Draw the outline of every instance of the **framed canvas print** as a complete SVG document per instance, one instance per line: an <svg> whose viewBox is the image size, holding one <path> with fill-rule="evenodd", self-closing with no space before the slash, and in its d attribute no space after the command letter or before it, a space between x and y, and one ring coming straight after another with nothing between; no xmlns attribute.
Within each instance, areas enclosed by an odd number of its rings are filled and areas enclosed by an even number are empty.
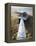
<svg viewBox="0 0 36 46"><path fill-rule="evenodd" d="M26 4L14 3L6 3L5 6L5 42L11 43L18 42L26 42L35 41L35 5L33 4Z"/></svg>

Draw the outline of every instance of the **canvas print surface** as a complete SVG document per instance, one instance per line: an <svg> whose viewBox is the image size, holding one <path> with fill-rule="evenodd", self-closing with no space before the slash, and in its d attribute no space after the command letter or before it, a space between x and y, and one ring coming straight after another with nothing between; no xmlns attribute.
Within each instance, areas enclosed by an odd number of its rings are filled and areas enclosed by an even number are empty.
<svg viewBox="0 0 36 46"><path fill-rule="evenodd" d="M33 7L24 7L20 6L22 7L18 6L11 6L11 26L10 35L10 39L13 40L26 40L31 41L33 37Z"/></svg>

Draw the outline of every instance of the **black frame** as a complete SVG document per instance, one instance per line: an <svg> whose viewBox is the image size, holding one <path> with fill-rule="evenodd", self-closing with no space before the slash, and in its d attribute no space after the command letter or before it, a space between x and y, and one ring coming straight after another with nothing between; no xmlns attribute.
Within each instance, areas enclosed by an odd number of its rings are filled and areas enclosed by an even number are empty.
<svg viewBox="0 0 36 46"><path fill-rule="evenodd" d="M33 28L33 40L31 41L35 41L35 5L33 4L27 4L15 3L6 3L5 6L5 42L11 43L20 42L30 42L28 41L23 41L17 40L19 41L15 40L10 40L10 34L9 36L10 30L10 23L12 23L8 20L11 20L11 6L18 6L22 7L20 6L25 7L33 7L33 17L34 15L33 19L34 23ZM9 32L8 33L8 31L9 31ZM9 37L9 38L8 39L8 37Z"/></svg>

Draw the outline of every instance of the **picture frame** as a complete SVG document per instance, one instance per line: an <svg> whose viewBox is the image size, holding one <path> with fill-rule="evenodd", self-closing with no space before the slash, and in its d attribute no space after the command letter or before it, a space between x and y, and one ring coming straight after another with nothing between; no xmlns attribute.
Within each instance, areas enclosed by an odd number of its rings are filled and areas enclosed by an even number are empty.
<svg viewBox="0 0 36 46"><path fill-rule="evenodd" d="M5 42L7 42L7 43L16 43L16 42L32 42L32 41L35 41L35 5L34 4L22 4L22 3L7 3L5 4ZM11 31L11 12L13 9L12 9L12 6L13 6L13 8L15 8L14 11L15 9L20 9L15 7L32 7L33 10L32 13L29 14L33 14L33 20L29 22L33 22L32 30L31 31L32 33L31 34L32 34L32 39L29 40L14 40L10 38L13 38L11 37L12 33L11 32L13 32ZM23 10L24 8L22 8ZM29 10L26 10L29 11ZM30 12L31 12L31 9ZM30 25L29 23L28 24ZM14 7L14 6L16 6ZM12 13L13 14L13 13ZM15 22L14 22L15 23ZM13 28L12 28L13 29ZM31 29L31 28L30 28ZM10 32L11 31L11 32Z"/></svg>

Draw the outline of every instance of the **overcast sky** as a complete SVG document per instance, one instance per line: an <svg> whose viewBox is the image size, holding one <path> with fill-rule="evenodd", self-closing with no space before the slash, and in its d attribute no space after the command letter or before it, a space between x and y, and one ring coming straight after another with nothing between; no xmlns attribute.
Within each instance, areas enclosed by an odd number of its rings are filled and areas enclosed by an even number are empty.
<svg viewBox="0 0 36 46"><path fill-rule="evenodd" d="M33 8L31 7L21 7L15 6L11 6L11 13L18 12L22 12L20 13L26 12L30 15L32 16L33 14Z"/></svg>

